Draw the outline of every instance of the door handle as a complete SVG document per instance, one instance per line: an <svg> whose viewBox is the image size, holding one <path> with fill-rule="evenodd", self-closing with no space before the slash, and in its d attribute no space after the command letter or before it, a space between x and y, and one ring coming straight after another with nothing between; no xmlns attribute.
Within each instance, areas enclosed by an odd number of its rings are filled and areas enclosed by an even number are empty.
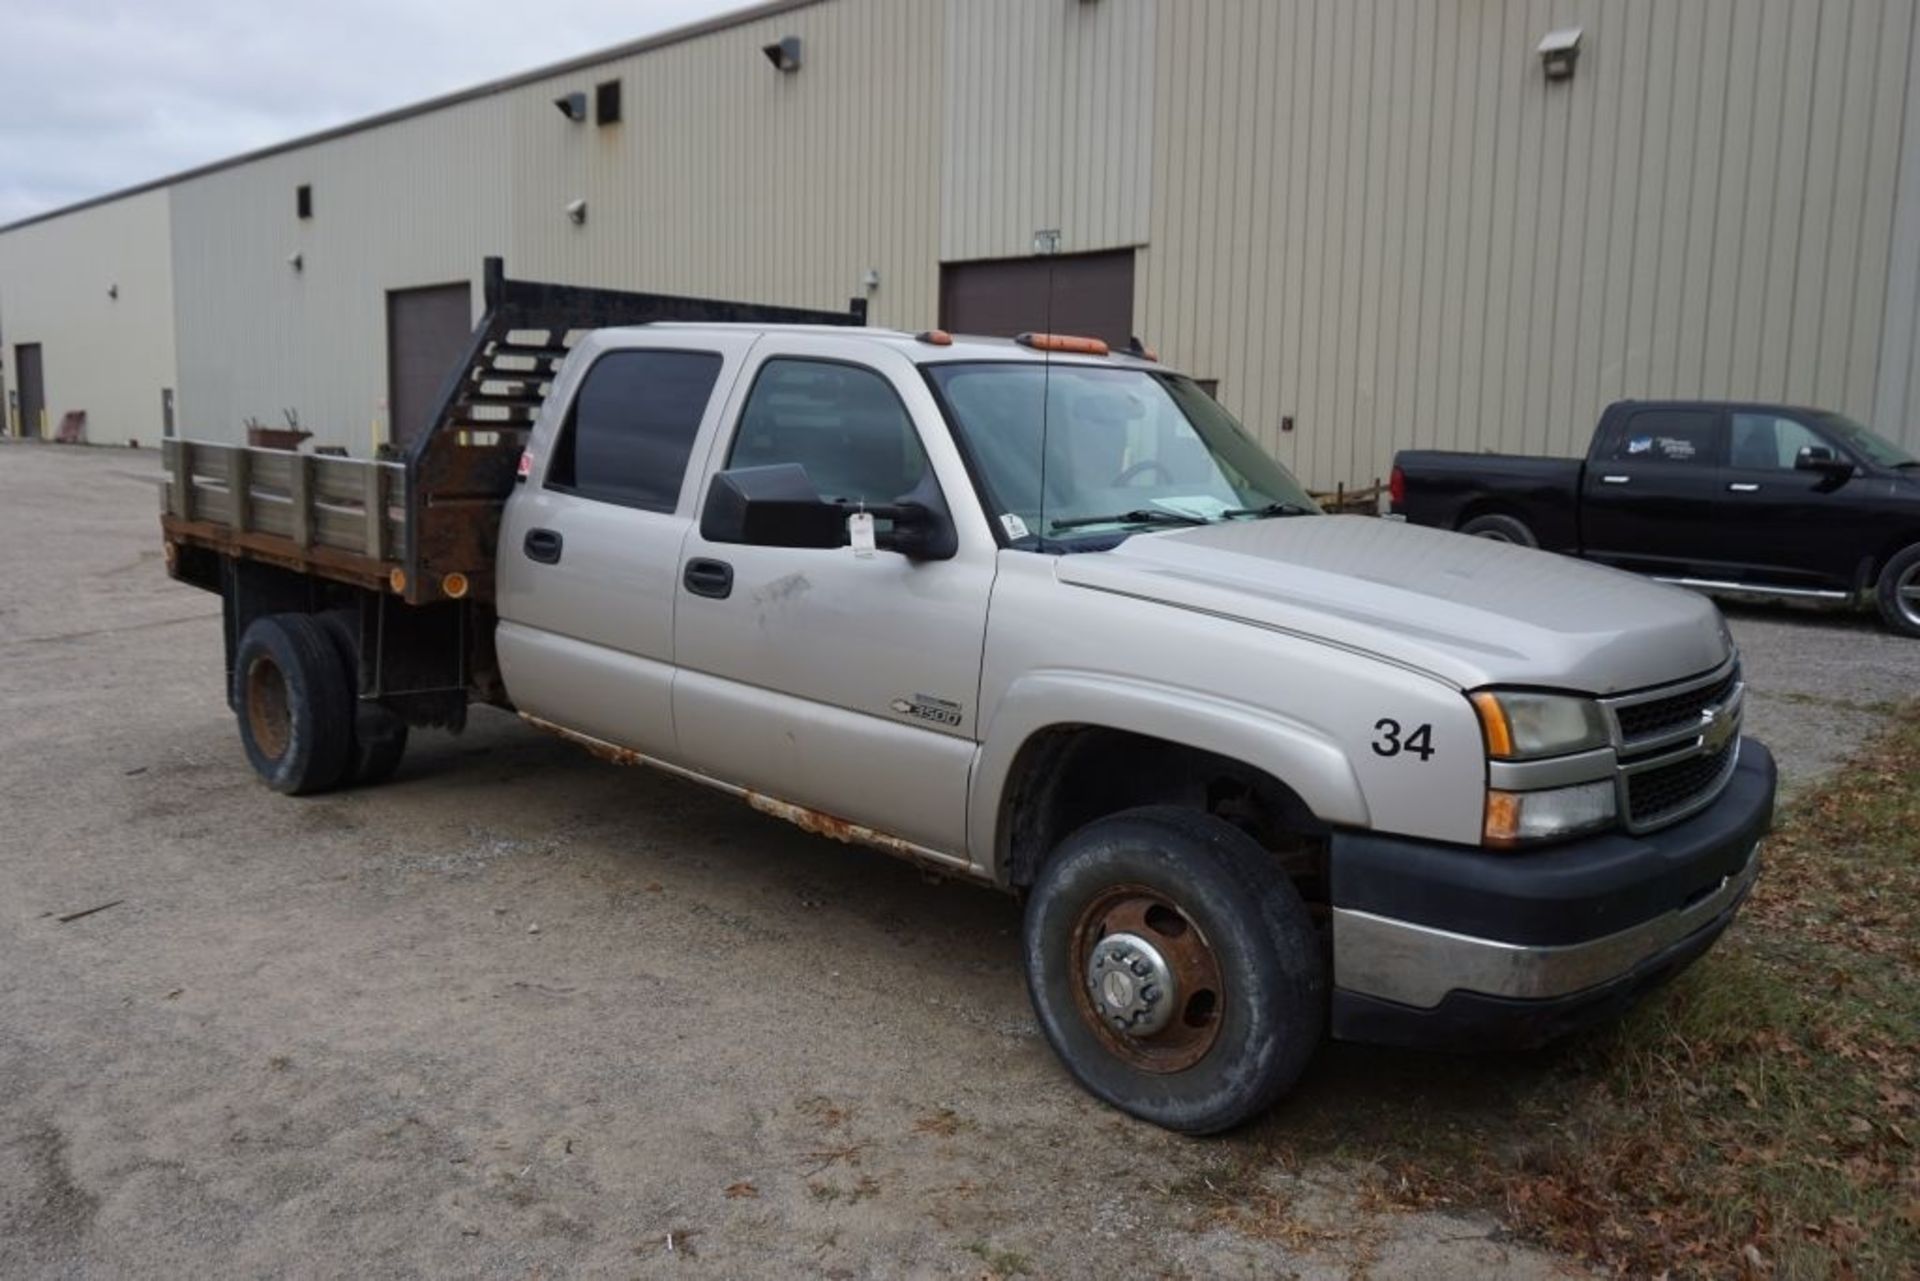
<svg viewBox="0 0 1920 1281"><path fill-rule="evenodd" d="M1626 484L1630 482L1630 477L1626 475L1612 474L1601 475L1602 482L1608 484Z"/></svg>
<svg viewBox="0 0 1920 1281"><path fill-rule="evenodd" d="M1758 483L1733 482L1727 486L1729 491L1739 493L1751 493L1758 492L1761 487Z"/></svg>
<svg viewBox="0 0 1920 1281"><path fill-rule="evenodd" d="M561 558L563 543L562 535L556 531L540 528L529 529L524 539L523 550L528 558L537 562L549 564L558 563Z"/></svg>
<svg viewBox="0 0 1920 1281"><path fill-rule="evenodd" d="M707 558L694 558L687 563L683 575L683 581L688 590L698 595L716 599L725 599L730 596L733 583L733 569L729 563Z"/></svg>

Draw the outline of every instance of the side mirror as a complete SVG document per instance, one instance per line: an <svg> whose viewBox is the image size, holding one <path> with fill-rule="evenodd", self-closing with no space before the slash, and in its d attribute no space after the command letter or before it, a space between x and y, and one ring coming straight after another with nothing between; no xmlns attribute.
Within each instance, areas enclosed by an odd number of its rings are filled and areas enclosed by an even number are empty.
<svg viewBox="0 0 1920 1281"><path fill-rule="evenodd" d="M1837 457L1832 447L1820 445L1808 445L1801 448L1796 456L1795 470L1821 473L1832 479L1844 479L1851 476L1855 469L1853 462Z"/></svg>
<svg viewBox="0 0 1920 1281"><path fill-rule="evenodd" d="M708 542L798 548L835 548L847 545L847 510L823 500L800 464L788 464L734 469L716 474L711 482L700 525L701 534Z"/></svg>

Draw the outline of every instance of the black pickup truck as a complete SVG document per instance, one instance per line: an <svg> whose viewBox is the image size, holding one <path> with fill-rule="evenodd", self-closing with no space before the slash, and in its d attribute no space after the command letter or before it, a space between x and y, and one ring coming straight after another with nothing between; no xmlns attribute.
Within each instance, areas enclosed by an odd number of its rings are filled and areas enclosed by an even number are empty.
<svg viewBox="0 0 1920 1281"><path fill-rule="evenodd" d="M1716 594L1876 607L1889 629L1920 638L1920 460L1863 425L1835 412L1773 404L1687 401L1621 401L1604 411L1585 460L1441 451L1402 451L1391 472L1392 511L1408 521L1586 558Z"/></svg>

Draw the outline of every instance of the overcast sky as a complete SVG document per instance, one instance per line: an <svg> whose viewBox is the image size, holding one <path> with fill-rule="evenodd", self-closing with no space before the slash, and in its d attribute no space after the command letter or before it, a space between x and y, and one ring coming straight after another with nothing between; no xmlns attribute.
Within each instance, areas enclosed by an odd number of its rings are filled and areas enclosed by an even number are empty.
<svg viewBox="0 0 1920 1281"><path fill-rule="evenodd" d="M467 86L743 7L743 0L368 0L0 0L0 224Z"/></svg>

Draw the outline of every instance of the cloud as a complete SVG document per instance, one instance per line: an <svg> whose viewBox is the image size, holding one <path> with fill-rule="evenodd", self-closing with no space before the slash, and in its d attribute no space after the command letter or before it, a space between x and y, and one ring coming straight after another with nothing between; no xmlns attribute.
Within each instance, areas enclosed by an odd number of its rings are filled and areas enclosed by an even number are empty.
<svg viewBox="0 0 1920 1281"><path fill-rule="evenodd" d="M291 138L739 8L742 0L570 0L564 5L528 5L522 0L337 0L325 4L299 0L262 5L258 0L60 0L0 0L0 46L8 54L0 82L0 225Z"/></svg>

